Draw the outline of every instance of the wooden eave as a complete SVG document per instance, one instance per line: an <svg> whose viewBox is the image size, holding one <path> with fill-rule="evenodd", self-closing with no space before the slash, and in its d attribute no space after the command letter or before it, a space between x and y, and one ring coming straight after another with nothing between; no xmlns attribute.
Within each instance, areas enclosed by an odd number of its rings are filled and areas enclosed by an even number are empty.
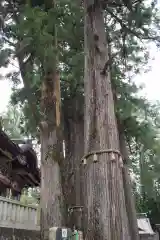
<svg viewBox="0 0 160 240"><path fill-rule="evenodd" d="M37 157L35 151L31 147L26 150L20 147L12 141L9 138L4 131L0 130L0 153L4 156L5 156L7 161L11 161L12 163L12 174L18 174L19 169L23 170L26 173L22 175L25 175L26 182L27 184L27 177L28 179L28 184L34 186L39 186L40 184L40 172L37 165ZM22 164L18 159L18 156L25 156L26 158L26 165Z"/></svg>

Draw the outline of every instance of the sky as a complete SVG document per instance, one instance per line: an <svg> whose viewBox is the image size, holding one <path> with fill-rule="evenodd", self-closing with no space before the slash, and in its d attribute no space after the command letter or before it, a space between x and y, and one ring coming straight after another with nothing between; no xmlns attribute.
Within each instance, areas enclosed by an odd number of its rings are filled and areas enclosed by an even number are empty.
<svg viewBox="0 0 160 240"><path fill-rule="evenodd" d="M144 73L137 75L134 79L135 82L139 84L143 84L144 86L143 92L142 90L140 93L140 95L145 96L149 101L153 102L160 101L160 90L159 92L160 87L160 83L159 79L160 71L159 72L160 64L160 49L156 49L158 48L153 44L152 44L148 47L150 47L150 56L151 60L149 61L150 71L146 73ZM157 6L160 10L160 0L157 0ZM151 1L152 0L147 0L150 6Z"/></svg>
<svg viewBox="0 0 160 240"><path fill-rule="evenodd" d="M153 43L150 47L150 58L149 63L148 63L150 67L150 71L146 73L144 73L137 75L134 79L135 83L144 85L144 89L139 93L141 96L145 96L148 100L153 102L158 101L160 101L160 49L157 49L157 48Z"/></svg>

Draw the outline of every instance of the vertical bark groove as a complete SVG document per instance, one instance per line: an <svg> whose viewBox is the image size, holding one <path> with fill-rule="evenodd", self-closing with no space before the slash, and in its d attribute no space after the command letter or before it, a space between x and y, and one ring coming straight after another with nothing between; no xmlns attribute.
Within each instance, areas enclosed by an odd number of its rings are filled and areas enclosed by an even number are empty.
<svg viewBox="0 0 160 240"><path fill-rule="evenodd" d="M68 111L64 111L65 131L64 129L65 134L66 156L65 162L67 167L63 166L66 170L65 176L67 177L69 173L69 178L66 182L66 188L65 186L66 192L66 200L68 207L80 206L83 205L82 200L81 184L82 180L82 174L81 169L80 160L83 155L84 151L84 121L83 117L79 116L79 111L78 109L74 109L74 106L72 106L72 112L71 116L68 115ZM75 225L76 229L81 229L81 213L78 208L75 208L73 212L73 213L68 216L68 223L71 228ZM66 110L68 105L68 103L65 108Z"/></svg>
<svg viewBox="0 0 160 240"><path fill-rule="evenodd" d="M119 140L114 109L114 104L110 79L110 74L109 69L106 75L102 74L105 65L108 59L106 36L104 24L103 13L101 6L97 2L89 9L85 5L85 153L96 150L111 149L119 150ZM84 201L85 209L85 239L90 240L96 239L103 240L130 240L129 230L125 202L123 186L122 171L119 165L118 155L115 155L116 160L112 162L110 154L104 153L98 156L98 162L93 165L93 156L90 156L87 160L87 164L84 168L84 181L85 197Z"/></svg>
<svg viewBox="0 0 160 240"><path fill-rule="evenodd" d="M48 239L48 231L50 227L57 226L62 226L64 220L63 217L64 212L63 205L63 196L62 192L61 179L60 164L63 159L62 141L60 129L59 124L57 127L57 117L56 112L58 115L58 120L60 115L59 116L60 108L57 113L57 101L59 106L60 99L56 99L61 95L56 92L60 90L55 89L59 84L55 82L59 81L59 76L56 72L51 74L47 75L43 82L42 95L41 107L44 115L44 121L41 125L41 239Z"/></svg>
<svg viewBox="0 0 160 240"><path fill-rule="evenodd" d="M138 229L136 211L134 199L131 183L131 181L128 166L128 153L126 145L125 137L123 132L122 131L119 121L118 122L119 134L120 142L120 146L121 152L123 156L124 161L123 174L123 179L125 196L126 206L128 216L131 239L132 240L139 240L139 236Z"/></svg>

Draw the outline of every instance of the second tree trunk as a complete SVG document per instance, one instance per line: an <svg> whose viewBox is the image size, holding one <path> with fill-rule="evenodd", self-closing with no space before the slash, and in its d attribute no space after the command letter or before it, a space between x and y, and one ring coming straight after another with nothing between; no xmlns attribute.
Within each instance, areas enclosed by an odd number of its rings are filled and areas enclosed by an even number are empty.
<svg viewBox="0 0 160 240"><path fill-rule="evenodd" d="M107 46L105 29L103 16L103 12L100 5L98 3L89 8L85 5L85 153L88 154L89 152L110 149L119 150L119 140L114 109L114 104L110 78L110 73L108 69L105 74L104 67L108 60ZM93 163L93 158L92 154L87 160L87 163L84 167L85 176L84 181L85 197L84 202L85 235L85 239L90 240L96 239L103 240L130 240L128 219L127 218L123 185L122 170L118 154L114 154L115 160L112 162L112 154L104 153L96 155L98 158L96 163Z"/></svg>

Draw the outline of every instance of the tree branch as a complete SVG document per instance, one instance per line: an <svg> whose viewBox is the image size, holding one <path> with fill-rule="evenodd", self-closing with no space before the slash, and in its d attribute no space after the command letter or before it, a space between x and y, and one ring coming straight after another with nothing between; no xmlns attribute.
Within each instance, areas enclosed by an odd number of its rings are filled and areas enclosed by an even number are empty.
<svg viewBox="0 0 160 240"><path fill-rule="evenodd" d="M105 64L101 72L102 75L105 75L108 69L109 66L110 68L111 63L112 65L113 59L113 58L117 56L119 53L118 51L117 53L113 54Z"/></svg>
<svg viewBox="0 0 160 240"><path fill-rule="evenodd" d="M11 3L11 1L8 1L8 5L12 10L13 18L14 20L18 25L19 21L17 14L13 5L14 5L14 2Z"/></svg>
<svg viewBox="0 0 160 240"><path fill-rule="evenodd" d="M141 33L135 32L137 31L130 29L132 28L127 27L125 23L124 24L123 20L118 17L108 8L105 10L120 24L122 29L127 32L137 37L137 38L143 40L141 39L146 40L152 40L160 42L160 37L158 36L146 36ZM145 28L141 28L142 31L145 32L146 32L146 29Z"/></svg>
<svg viewBox="0 0 160 240"><path fill-rule="evenodd" d="M2 38L5 42L14 47L17 45L15 44L8 39L4 36L2 36Z"/></svg>

